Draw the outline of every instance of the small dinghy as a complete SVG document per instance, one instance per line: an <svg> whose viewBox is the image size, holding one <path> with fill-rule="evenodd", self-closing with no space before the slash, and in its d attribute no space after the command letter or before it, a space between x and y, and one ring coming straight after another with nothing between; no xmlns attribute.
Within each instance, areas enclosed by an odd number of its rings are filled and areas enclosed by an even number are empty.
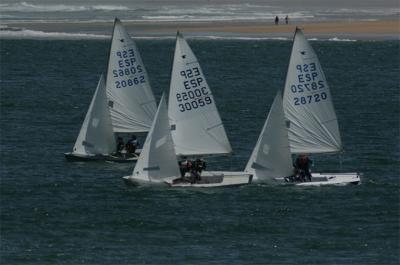
<svg viewBox="0 0 400 265"><path fill-rule="evenodd" d="M292 161L291 155L308 154L326 154L339 153L343 151L342 143L337 119L328 85L317 56L300 29L297 28L294 38L292 51L282 100L281 92L276 96L268 117L247 165L245 171L254 174L255 178L262 180L275 180L281 182L304 186L338 185L357 184L361 181L361 173L311 173L311 179L292 177L286 177L293 174Z"/></svg>
<svg viewBox="0 0 400 265"><path fill-rule="evenodd" d="M152 125L148 134L141 153L133 171L131 176L126 176L122 178L127 185L141 185L151 183L157 184L161 183L170 185L172 187L199 187L234 186L246 184L250 182L248 173L241 173L242 178L231 178L230 176L218 175L211 172L203 172L199 180L192 180L187 183L186 178L181 178L181 173L178 166L178 162L171 134L167 105L163 94Z"/></svg>
<svg viewBox="0 0 400 265"><path fill-rule="evenodd" d="M116 134L126 134L147 133L150 127L156 110L156 102L152 91L147 73L136 44L126 31L119 19L115 18L111 42L106 79L99 82L100 89L105 91L96 92L86 118L90 120L83 123L80 134L74 147L73 152L64 154L66 158L71 161L93 161L104 160L122 163L133 162L137 160L139 150L135 150L137 154L120 154L116 153ZM96 95L102 98L96 99Z"/></svg>

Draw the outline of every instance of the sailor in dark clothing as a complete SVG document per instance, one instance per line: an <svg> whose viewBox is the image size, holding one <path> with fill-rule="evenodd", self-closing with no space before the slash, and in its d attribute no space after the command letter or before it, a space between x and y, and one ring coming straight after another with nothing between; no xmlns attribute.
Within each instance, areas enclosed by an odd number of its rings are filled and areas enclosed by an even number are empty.
<svg viewBox="0 0 400 265"><path fill-rule="evenodd" d="M121 153L124 149L125 145L123 140L122 137L118 137L117 140L117 144L116 148L117 154L121 154Z"/></svg>
<svg viewBox="0 0 400 265"><path fill-rule="evenodd" d="M309 156L302 154L297 157L294 164L295 170L295 176L298 177L301 182L303 182L307 181L311 182L311 177L310 168L312 164L312 160L307 157Z"/></svg>
<svg viewBox="0 0 400 265"><path fill-rule="evenodd" d="M184 156L182 161L179 161L179 166L182 179L185 176L186 172L190 172L192 168L192 162L185 157Z"/></svg>
<svg viewBox="0 0 400 265"><path fill-rule="evenodd" d="M139 147L139 143L137 139L136 135L132 135L130 139L128 141L126 145L127 152L130 154L135 154L136 149Z"/></svg>
<svg viewBox="0 0 400 265"><path fill-rule="evenodd" d="M207 169L206 168L206 164L204 160L200 158L199 158L197 159L196 159L195 163L195 167L196 171L200 173L201 174L203 170Z"/></svg>

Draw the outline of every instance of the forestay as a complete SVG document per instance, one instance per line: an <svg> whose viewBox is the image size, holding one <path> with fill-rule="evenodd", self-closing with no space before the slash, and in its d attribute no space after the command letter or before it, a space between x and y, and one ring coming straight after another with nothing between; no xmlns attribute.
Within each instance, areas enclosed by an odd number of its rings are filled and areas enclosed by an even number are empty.
<svg viewBox="0 0 400 265"><path fill-rule="evenodd" d="M172 139L168 117L168 112L165 99L163 94L152 125L145 142L139 158L133 171L132 177L146 181L159 182L168 177L179 177L180 173Z"/></svg>
<svg viewBox="0 0 400 265"><path fill-rule="evenodd" d="M338 152L342 150L342 144L337 119L328 85L319 61L317 56L300 29L296 29L286 81L284 93L283 103L285 114L289 128L289 133L290 149L292 153L323 153Z"/></svg>
<svg viewBox="0 0 400 265"><path fill-rule="evenodd" d="M150 84L148 76L137 47L135 43L130 37L118 19L115 20L110 52L106 84L109 100L109 104L112 121L115 132L147 132L151 125L156 109L156 102Z"/></svg>
<svg viewBox="0 0 400 265"><path fill-rule="evenodd" d="M279 91L275 98L270 110L269 114L266 120L254 149L247 164L245 171L252 174L257 180L265 180L280 177L286 177L292 175L293 171L292 168L291 153L290 155L288 136L284 115L281 91Z"/></svg>
<svg viewBox="0 0 400 265"><path fill-rule="evenodd" d="M178 33L177 35L173 66L170 86L169 103L169 116L171 123L171 129L177 155L197 155L226 154L231 153L232 150L214 100L213 96L197 59L182 35Z"/></svg>
<svg viewBox="0 0 400 265"><path fill-rule="evenodd" d="M73 153L85 155L105 155L114 152L116 147L112 127L109 111L107 105L107 98L104 78L102 74L99 81L95 92L86 115L73 149Z"/></svg>

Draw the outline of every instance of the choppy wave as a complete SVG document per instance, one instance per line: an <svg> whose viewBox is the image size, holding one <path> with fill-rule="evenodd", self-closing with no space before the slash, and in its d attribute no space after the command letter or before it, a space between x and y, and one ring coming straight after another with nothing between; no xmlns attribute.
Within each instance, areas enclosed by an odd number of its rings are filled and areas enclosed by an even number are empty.
<svg viewBox="0 0 400 265"><path fill-rule="evenodd" d="M97 34L76 33L54 32L47 32L25 29L9 28L2 26L0 29L0 39L59 39L66 40L89 39L105 39L110 38L110 36Z"/></svg>
<svg viewBox="0 0 400 265"><path fill-rule="evenodd" d="M66 40L89 39L107 39L111 36L100 34L78 33L56 32L48 32L18 28L14 27L9 27L6 25L0 25L0 39L45 39ZM281 41L289 41L293 39L290 37L281 37L277 36L271 37L255 35L253 36L243 36L221 35L187 35L186 39L211 40L227 40L250 41L266 41L270 40ZM135 39L162 40L171 39L171 40L175 39L175 35L155 35L151 36L135 36ZM358 40L334 37L332 38L309 38L308 41L322 41L345 42L355 42Z"/></svg>
<svg viewBox="0 0 400 265"><path fill-rule="evenodd" d="M293 7L287 6L261 4L215 4L213 3L201 4L201 2L190 5L184 2L180 5L159 2L159 5L148 3L130 3L127 1L117 3L113 2L109 4L88 4L88 2L82 2L82 4L38 4L37 2L21 1L22 2L0 4L1 15L0 19L7 20L24 20L35 21L42 20L44 16L46 20L52 20L56 19L68 21L72 20L85 21L89 19L102 20L110 20L117 16L126 19L142 21L245 21L268 21L272 22L276 15L282 18L288 15L291 21L297 21L318 20L316 21L351 19L371 19L376 20L384 18L388 18L392 19L400 14L400 8L365 8L361 9L343 8L334 8L330 9L322 8Z"/></svg>
<svg viewBox="0 0 400 265"><path fill-rule="evenodd" d="M292 38L280 37L269 37L249 36L223 36L209 35L207 36L191 36L187 37L187 36L184 38L195 39L200 39L219 40L231 40L256 41L271 40L275 40L286 41L291 39Z"/></svg>
<svg viewBox="0 0 400 265"><path fill-rule="evenodd" d="M93 11L117 11L128 10L129 8L125 6L119 5L90 5L92 6L84 5L71 5L59 4L41 5L37 5L26 2L19 2L21 3L7 4L0 4L0 9L4 12L70 12Z"/></svg>
<svg viewBox="0 0 400 265"><path fill-rule="evenodd" d="M328 41L332 41L343 42L355 42L358 40L350 39L342 39L337 37L333 37L333 38L328 39Z"/></svg>

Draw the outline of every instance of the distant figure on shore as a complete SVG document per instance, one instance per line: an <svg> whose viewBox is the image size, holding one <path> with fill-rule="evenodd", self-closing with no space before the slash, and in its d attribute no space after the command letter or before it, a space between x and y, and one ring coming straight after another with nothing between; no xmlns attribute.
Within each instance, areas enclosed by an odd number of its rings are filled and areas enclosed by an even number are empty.
<svg viewBox="0 0 400 265"><path fill-rule="evenodd" d="M285 24L288 24L289 20L288 14L287 16L286 14L285 20Z"/></svg>
<svg viewBox="0 0 400 265"><path fill-rule="evenodd" d="M277 15L275 18L275 25L278 25L279 23L279 18Z"/></svg>

